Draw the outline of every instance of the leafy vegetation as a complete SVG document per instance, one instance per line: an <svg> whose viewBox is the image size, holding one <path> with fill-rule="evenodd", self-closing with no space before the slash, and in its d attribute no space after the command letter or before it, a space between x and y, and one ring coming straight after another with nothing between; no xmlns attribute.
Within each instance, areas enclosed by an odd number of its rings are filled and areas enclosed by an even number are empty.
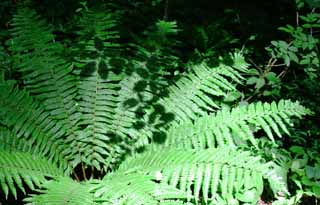
<svg viewBox="0 0 320 205"><path fill-rule="evenodd" d="M194 14L196 19L181 20L193 11L194 2L166 1L70 1L68 6L49 0L41 3L26 0L1 2L0 67L0 203L38 205L97 204L114 205L241 205L269 204L278 205L317 204L320 196L319 117L319 50L319 2L315 0L279 1L281 5L290 5L293 15L286 16L281 25L273 25L275 35L267 35L259 23L242 13L243 5L256 7L252 2L246 2L231 9L224 7L222 16L211 17L200 0L198 3L200 14ZM180 8L182 2L184 7L173 15L173 9ZM262 15L261 20L266 20L267 16Z"/></svg>

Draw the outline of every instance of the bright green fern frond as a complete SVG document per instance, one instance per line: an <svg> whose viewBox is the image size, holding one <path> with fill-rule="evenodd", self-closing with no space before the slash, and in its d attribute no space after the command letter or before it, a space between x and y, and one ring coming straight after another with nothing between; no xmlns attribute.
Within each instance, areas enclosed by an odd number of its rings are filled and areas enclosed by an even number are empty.
<svg viewBox="0 0 320 205"><path fill-rule="evenodd" d="M271 104L258 102L244 106L240 106L232 109L223 109L215 114L207 115L195 120L195 122L185 122L177 126L171 127L167 133L167 138L166 145L170 146L190 148L210 148L220 146L228 146L235 147L237 144L249 141L254 145L258 144L253 134L253 133L260 129L264 130L270 140L274 141L274 134L281 138L283 132L289 134L288 126L292 126L291 117L301 117L311 112L297 102L292 102L288 100L282 100L277 104L273 101Z"/></svg>
<svg viewBox="0 0 320 205"><path fill-rule="evenodd" d="M169 97L163 99L162 103L169 111L174 113L179 121L184 121L190 119L194 120L199 116L203 115L208 111L212 111L220 106L211 97L226 97L228 92L237 91L233 83L234 82L239 84L244 79L239 72L246 72L248 65L240 54L235 54L233 58L234 62L234 66L229 66L221 63L218 67L212 68L203 63L199 65L195 65L190 73L188 73L169 88Z"/></svg>
<svg viewBox="0 0 320 205"><path fill-rule="evenodd" d="M50 118L49 114L35 101L33 99L26 91L17 89L11 81L6 81L0 84L0 122L8 127L18 138L22 137L28 140L29 143L33 145L33 153L37 153L48 156L49 158L58 163L66 169L69 167L60 151L66 146L62 142L65 133L65 129L61 123Z"/></svg>
<svg viewBox="0 0 320 205"><path fill-rule="evenodd" d="M26 8L24 9L20 9L14 17L13 20L12 38L8 41L10 48L17 59L16 65L21 73L26 89L41 102L52 117L58 120L67 128L68 134L74 135L74 133L79 115L76 113L77 109L77 105L74 99L77 93L75 77L71 73L73 68L69 65L61 58L62 46L58 43L54 41L54 37L51 32L47 27L45 22L32 10Z"/></svg>
<svg viewBox="0 0 320 205"><path fill-rule="evenodd" d="M98 205L93 201L95 200L93 194L91 194L89 190L94 186L90 182L82 183L76 182L69 178L61 177L55 180L48 181L43 185L39 191L41 194L38 195L32 194L31 197L24 199L27 205Z"/></svg>
<svg viewBox="0 0 320 205"><path fill-rule="evenodd" d="M203 198L204 202L209 202L219 196L226 198L234 198L240 201L247 202L256 202L262 193L263 187L263 178L277 180L281 190L286 191L284 180L277 176L268 163L262 163L260 157L254 157L248 152L226 149L189 150L161 148L155 151L151 150L129 159L120 166L120 172L124 172L132 170L137 170L154 177L155 180L159 180L163 183L168 183L188 193L192 193L196 200ZM246 198L245 196L251 196Z"/></svg>
<svg viewBox="0 0 320 205"><path fill-rule="evenodd" d="M166 184L163 184L153 181L151 176L143 175L135 173L131 173L125 174L122 173L118 174L116 173L108 175L104 178L102 183L98 185L95 189L95 196L100 198L108 204L113 205L113 204L138 205L158 205L162 201L173 199L185 199L188 197L184 192Z"/></svg>
<svg viewBox="0 0 320 205"><path fill-rule="evenodd" d="M16 199L17 197L17 188L18 188L25 193L25 184L32 190L34 190L36 185L38 187L47 180L46 177L52 177L63 176L63 170L58 168L56 165L50 162L46 159L39 156L32 155L28 153L16 152L9 152L0 150L0 188L4 193L7 198L10 191Z"/></svg>

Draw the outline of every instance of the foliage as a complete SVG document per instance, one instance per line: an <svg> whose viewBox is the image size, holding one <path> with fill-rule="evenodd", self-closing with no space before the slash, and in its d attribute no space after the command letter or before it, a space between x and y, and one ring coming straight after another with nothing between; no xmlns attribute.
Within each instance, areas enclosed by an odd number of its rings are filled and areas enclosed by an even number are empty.
<svg viewBox="0 0 320 205"><path fill-rule="evenodd" d="M243 53L252 54L243 44L241 50L227 52L226 46L235 46L243 40L225 29L223 21L197 27L192 58L187 54L182 54L184 28L179 21L169 20L169 1L134 2L130 1L89 2L83 0L80 7L69 14L71 23L64 23L59 13L45 13L43 7L28 1L21 1L11 19L10 29L0 35L0 192L5 197L23 198L25 204L67 204L190 205L197 204L220 205L253 204L262 203L267 194L274 204L297 204L304 196L319 197L319 146L315 141L306 153L298 142L309 131L295 129L293 125L301 126L301 118L315 113L296 100L291 88L292 100L283 99L283 87L288 86L280 81L293 66L299 65L304 79L316 81L318 77L318 38L314 33L318 25L318 15L315 11L299 17L304 23L296 27L290 26L279 28L290 35L290 41L272 41L268 50L272 56L267 66L249 65ZM152 19L152 25L139 25L140 31L125 26L128 7L150 11L164 7L163 19ZM283 71L272 70L279 58L283 60ZM74 6L65 9L49 0L46 4L61 8L63 13ZM245 36L245 44L255 40L255 35ZM315 6L313 2L307 1L308 5ZM240 23L240 17L233 23Z"/></svg>

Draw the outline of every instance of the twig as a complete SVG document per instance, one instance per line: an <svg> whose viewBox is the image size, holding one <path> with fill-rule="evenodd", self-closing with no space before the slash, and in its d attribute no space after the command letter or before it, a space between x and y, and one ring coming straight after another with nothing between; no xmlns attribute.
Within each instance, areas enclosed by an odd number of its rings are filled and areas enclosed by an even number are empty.
<svg viewBox="0 0 320 205"><path fill-rule="evenodd" d="M263 72L263 71L253 60L249 59L250 62L258 69L260 74L264 73Z"/></svg>
<svg viewBox="0 0 320 205"><path fill-rule="evenodd" d="M78 175L77 174L73 168L73 174L78 182L80 181L80 179Z"/></svg>

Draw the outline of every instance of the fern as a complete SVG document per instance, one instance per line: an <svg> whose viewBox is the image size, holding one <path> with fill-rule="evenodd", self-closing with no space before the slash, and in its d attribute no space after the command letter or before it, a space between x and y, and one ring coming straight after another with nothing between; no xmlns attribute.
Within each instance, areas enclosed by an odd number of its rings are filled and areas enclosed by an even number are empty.
<svg viewBox="0 0 320 205"><path fill-rule="evenodd" d="M43 108L43 107L24 91L17 89L12 81L8 81L0 84L0 91L2 94L0 97L1 114L0 121L1 122L10 128L17 137L23 137L28 139L29 143L33 145L33 152L47 156L55 162L59 163L67 171L70 167L64 159L64 156L60 153L64 146L64 143L60 144L62 140L66 130L60 122L50 119L49 115Z"/></svg>
<svg viewBox="0 0 320 205"><path fill-rule="evenodd" d="M240 84L243 78L240 74L240 72L247 72L248 64L244 61L242 56L238 54L233 55L234 66L228 66L222 63L218 66L214 68L210 68L205 64L195 65L190 73L188 73L180 79L173 85L169 89L169 96L163 99L161 103L171 112L175 114L178 121L184 121L189 119L193 120L200 116L205 115L209 111L214 111L214 108L218 108L221 106L215 102L211 97L226 97L228 92L235 91L236 89L230 80Z"/></svg>
<svg viewBox="0 0 320 205"><path fill-rule="evenodd" d="M117 13L114 13L109 10L102 8L93 10L89 9L82 12L82 16L79 19L78 25L79 29L76 33L79 35L80 39L79 43L85 47L85 51L91 52L95 51L98 52L102 52L106 49L118 48L120 45L116 42L119 38L119 32L114 29L117 25ZM107 56L102 53L100 54L103 56Z"/></svg>
<svg viewBox="0 0 320 205"><path fill-rule="evenodd" d="M169 186L165 184L160 184L156 182L152 181L152 177L145 175L138 174L134 173L122 174L123 173L118 174L114 173L109 175L104 178L102 183L101 183L94 189L95 195L100 198L104 201L109 202L106 204L118 204L137 205L141 205L146 204L155 205L159 204L159 202L172 199L186 199L187 195L183 192L173 187Z"/></svg>
<svg viewBox="0 0 320 205"><path fill-rule="evenodd" d="M287 192L285 185L281 178L277 177L268 163L262 163L260 158L251 156L249 152L226 149L186 150L173 148L167 149L162 148L160 149L147 152L128 160L122 164L119 171L139 170L143 173L153 176L155 180L160 180L178 188L193 195L196 200L201 196L206 203L210 200L215 199L216 195L227 197L236 197L238 200L246 202L256 202L261 194L263 189L263 177L269 178L273 181L278 180L278 184L282 191ZM246 198L247 192L251 192L251 198Z"/></svg>
<svg viewBox="0 0 320 205"><path fill-rule="evenodd" d="M32 143L26 139L24 138L18 138L16 134L7 128L3 127L0 126L0 150L2 150L12 152L16 151L21 152L30 152L31 154L32 148Z"/></svg>
<svg viewBox="0 0 320 205"><path fill-rule="evenodd" d="M184 122L176 126L171 127L168 132L166 145L171 146L179 146L187 148L195 148L199 149L210 148L220 146L234 147L249 140L254 146L257 146L257 141L253 134L261 128L274 143L275 141L273 132L279 137L282 137L282 132L283 132L289 135L288 126L293 126L289 118L295 116L301 118L302 116L310 113L310 111L306 109L297 102L292 102L288 100L283 100L276 104L275 102L262 104L261 102L251 104L238 107L231 109L223 109L215 114L207 115L197 119L193 122Z"/></svg>
<svg viewBox="0 0 320 205"><path fill-rule="evenodd" d="M50 113L51 118L58 120L60 124L66 128L62 131L66 131L68 135L76 135L77 126L77 122L80 117L77 111L78 107L75 101L75 97L77 93L75 76L72 75L72 66L67 63L62 57L62 46L58 43L56 43L51 31L43 20L33 11L27 8L19 9L13 20L12 38L8 41L10 48L17 59L15 65L21 73L23 81L27 90L40 101L45 110Z"/></svg>
<svg viewBox="0 0 320 205"><path fill-rule="evenodd" d="M35 186L41 186L41 184L47 181L47 177L51 177L63 176L63 170L58 168L56 165L50 162L46 159L42 157L20 152L8 152L0 150L0 180L1 188L7 198L10 191L17 199L17 192L16 188L18 188L25 193L25 183L31 190L35 190Z"/></svg>
<svg viewBox="0 0 320 205"><path fill-rule="evenodd" d="M149 32L149 40L156 36L161 42L152 42L149 46L156 48L139 48L143 57L142 61L129 58L123 58L120 54L119 34L116 30L118 18L109 10L84 8L78 19L77 46L71 49L73 63L64 59L64 48L57 42L49 27L35 12L27 8L19 9L13 20L12 38L7 42L13 57L14 65L20 78L16 81L8 80L7 72L0 71L0 188L8 198L10 192L16 197L18 188L24 192L26 186L39 193L30 195L24 200L28 204L129 204L137 205L150 204L171 205L256 203L261 195L265 186L264 178L279 191L288 194L285 178L280 176L274 163L267 160L255 152L247 151L252 145L257 147L256 131L263 130L273 144L276 138L288 133L293 118L312 113L297 102L282 100L278 103L256 103L226 108L224 101L230 93L237 92L237 85L242 84L249 67L240 53L232 55L232 65L227 65L221 58L217 67L210 67L204 63L195 64L176 81L172 84L165 78L168 74L165 65L173 65L158 60L167 59L172 55L165 56L165 46L170 42L168 35L178 33L177 23L160 21L156 24L157 32ZM98 175L104 179L79 182L72 180L69 176L73 170L75 179L80 168L86 181L88 172L94 177ZM121 59L127 63L126 67L114 68L113 59Z"/></svg>
<svg viewBox="0 0 320 205"><path fill-rule="evenodd" d="M48 181L42 185L42 189L40 190L41 194L36 195L32 195L24 200L27 205L55 205L59 204L68 205L95 205L100 204L95 202L95 198L89 190L94 186L90 182L83 183L79 183L69 178L64 177L60 177L55 180Z"/></svg>

